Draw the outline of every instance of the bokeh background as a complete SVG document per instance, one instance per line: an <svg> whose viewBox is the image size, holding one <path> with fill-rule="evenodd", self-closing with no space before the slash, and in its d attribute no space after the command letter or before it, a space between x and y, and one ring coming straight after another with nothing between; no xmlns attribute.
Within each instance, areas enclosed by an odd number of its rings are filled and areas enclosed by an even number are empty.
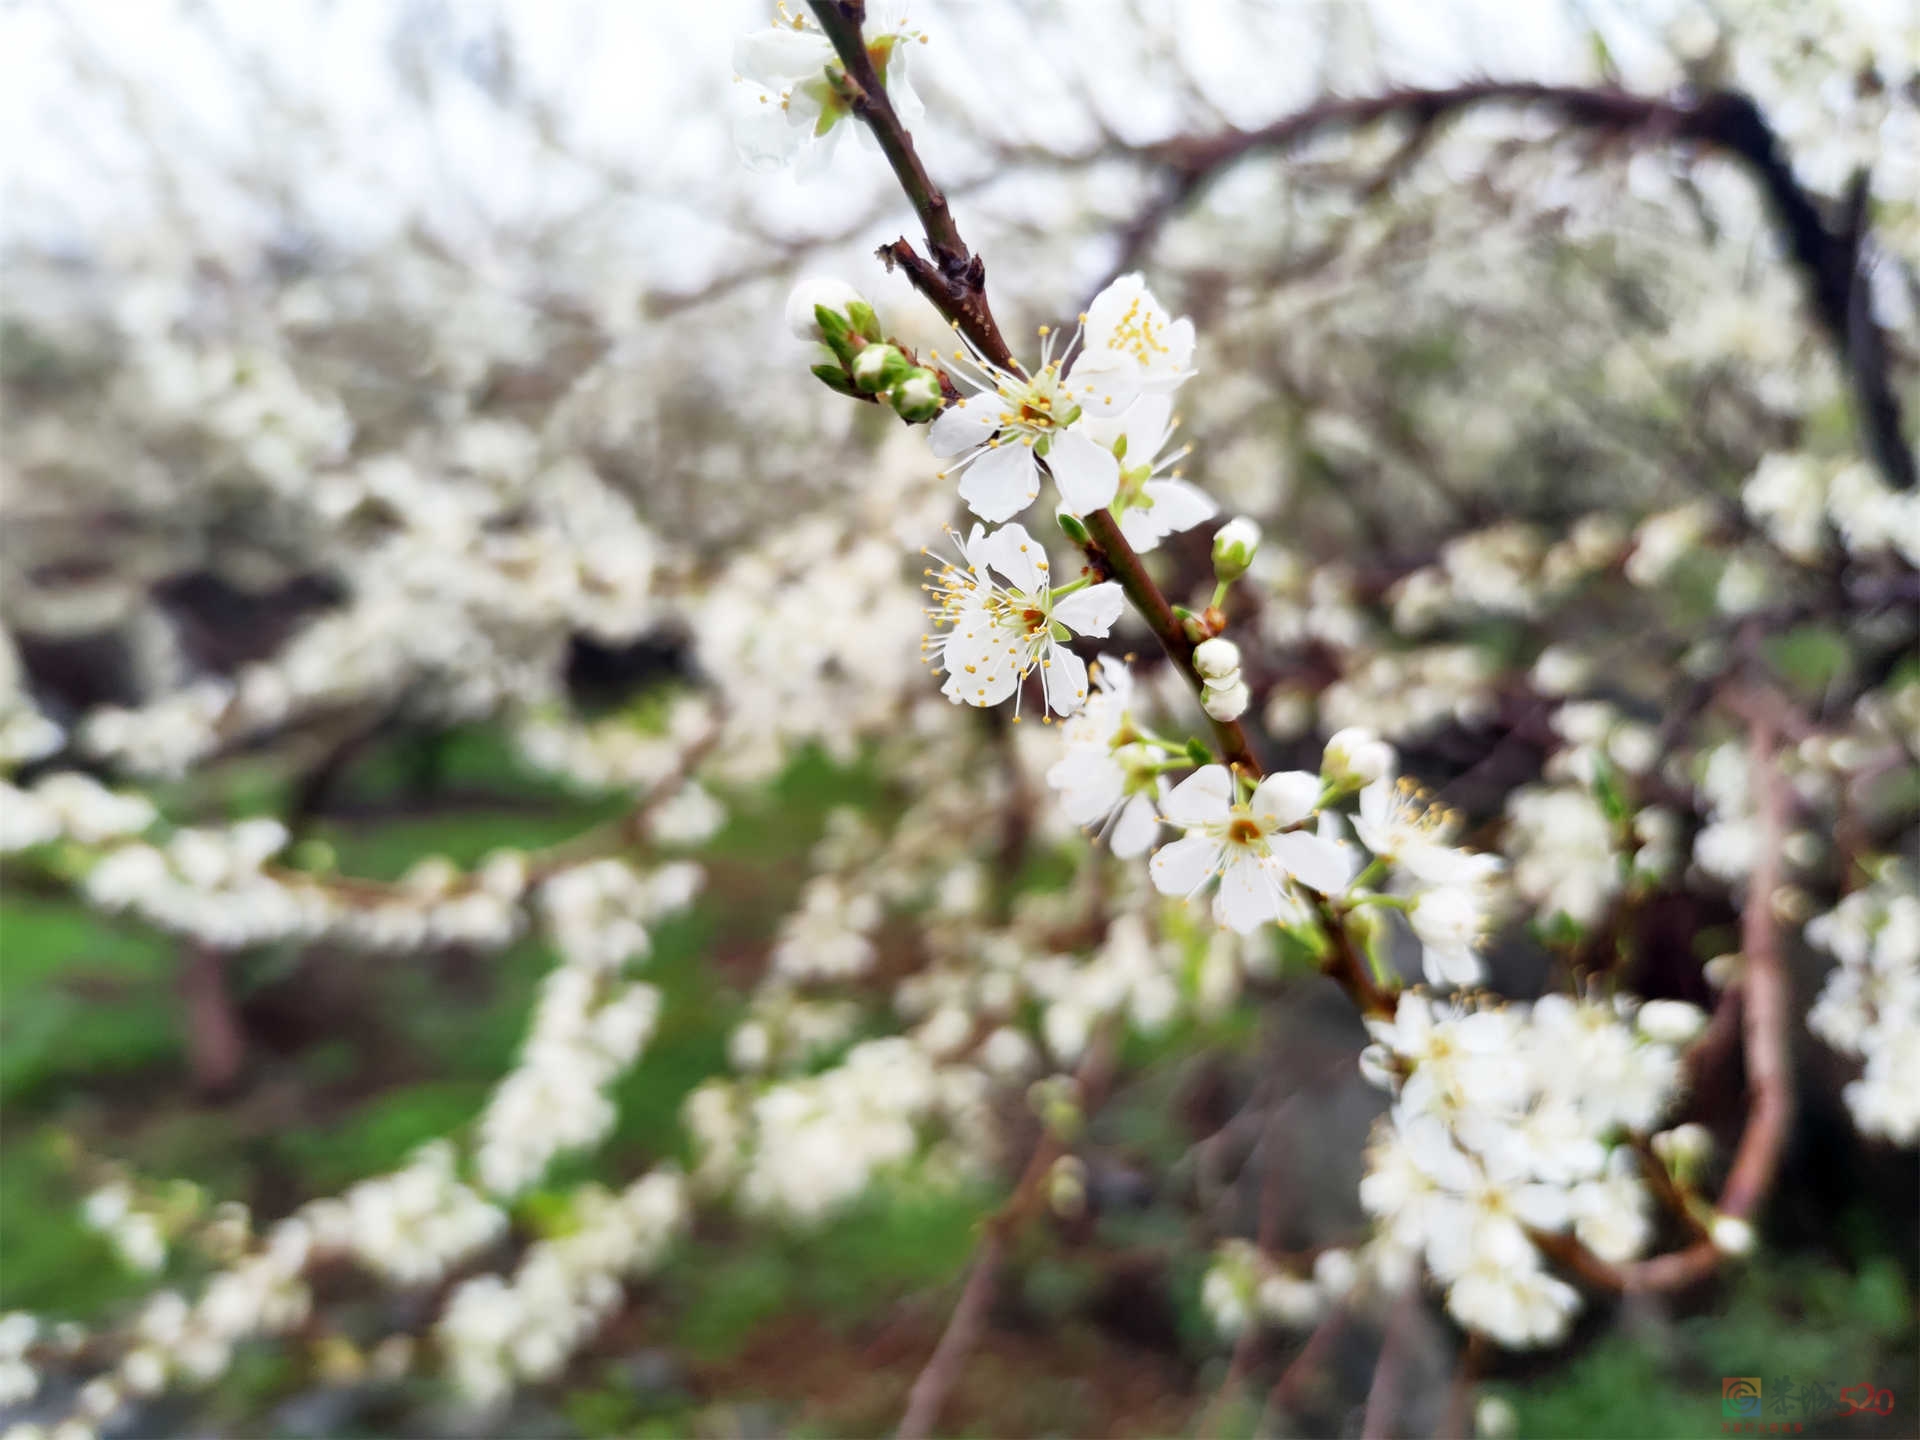
<svg viewBox="0 0 1920 1440"><path fill-rule="evenodd" d="M627 813L676 696L710 695L729 719L699 901L654 929L646 975L664 1000L646 1055L614 1083L611 1135L549 1174L543 1194L688 1155L682 1103L716 1073L828 842L852 813L883 832L955 752L911 739L920 625L912 553L957 514L919 435L819 388L781 314L795 277L831 273L859 285L902 339L927 347L941 327L872 249L916 227L879 155L849 137L824 162L767 173L736 156L733 38L770 18L760 5L572 0L49 0L0 8L0 149L5 156L0 592L7 733L58 727L52 753L20 740L15 782L74 767L137 788L175 826L277 817L299 869L432 888L431 865L557 845ZM1010 334L1070 318L1112 273L1136 267L1200 329L1202 378L1182 397L1192 476L1274 538L1256 613L1259 722L1272 752L1311 765L1318 735L1371 725L1481 828L1563 748L1536 664L1550 645L1585 656L1587 687L1668 747L1687 740L1740 618L1779 610L1763 660L1809 714L1844 729L1864 694L1887 694L1905 751L1849 816L1867 850L1913 856L1914 545L1852 571L1756 555L1729 516L1766 455L1857 452L1844 378L1761 198L1739 166L1515 107L1472 108L1442 127L1346 126L1200 174L1185 146L1335 97L1493 77L1666 94L1738 85L1764 107L1807 190L1836 207L1863 166L1876 245L1871 298L1912 427L1920 237L1920 12L1902 0L1013 4L915 6L920 151L944 183ZM400 1165L415 1146L469 1126L517 1055L552 948L537 930L495 947L432 938L382 952L240 918L236 943L87 904L74 857L35 852L0 875L0 1309L103 1326L198 1265L184 1241L156 1277L82 1203L121 1181L182 1218L237 1200L265 1221ZM1213 1240L1250 1231L1271 1173L1285 1173L1288 1243L1305 1252L1349 1235L1373 1094L1352 1071L1359 1023L1332 992L1235 980L1228 996L1125 1048L1125 1076L1087 1138L1095 1214L1024 1243L945 1422L960 1434L1358 1433L1382 1331L1333 1335L1284 1407L1260 1406L1306 1337L1261 1354L1253 1403L1216 1405L1230 1357L1199 1297ZM392 1382L319 1343L244 1345L219 1381L123 1413L119 1434L885 1434L940 1332L1006 1169L943 1187L877 1185L852 1207L802 1229L710 1211L565 1370L476 1427L427 1377ZM1722 1375L1876 1382L1898 1401L1845 1434L1910 1435L1920 1408L1914 1151L1856 1135L1840 1095L1854 1069L1800 1032L1800 1107L1757 1259L1692 1295L1596 1307L1562 1348L1493 1362L1485 1383L1522 1435L1718 1434ZM1554 545L1691 504L1700 563L1667 593L1543 600ZM1699 962L1736 946L1737 899L1694 870L1627 927L1640 989L1711 1004ZM1428 1316L1401 1338L1403 1434L1443 1425L1457 1338ZM1028 804L1019 893L1067 887L1085 848L1042 795ZM885 1033L890 986L921 960L938 913L882 924L861 1033ZM343 1290L341 1335L420 1328L434 1292ZM1493 958L1515 994L1541 988L1543 942L1516 933ZM999 795L945 822L960 855L993 851ZM1204 536L1159 561L1171 594L1205 593ZM1790 958L1802 1009L1832 961L1796 941ZM1699 1098L1723 1136L1738 1124L1737 1074ZM1833 892L1828 833L1803 867L1809 896ZM17 1416L49 1418L74 1391L53 1377ZM1258 1145L1206 1144L1252 1112Z"/></svg>

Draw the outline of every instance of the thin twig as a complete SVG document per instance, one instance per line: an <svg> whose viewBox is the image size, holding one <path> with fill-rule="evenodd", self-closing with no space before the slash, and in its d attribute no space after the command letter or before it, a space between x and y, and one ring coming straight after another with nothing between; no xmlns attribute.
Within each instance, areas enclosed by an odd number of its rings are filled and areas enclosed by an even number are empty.
<svg viewBox="0 0 1920 1440"><path fill-rule="evenodd" d="M1750 1222L1772 1189L1793 1109L1789 1046L1792 997L1771 902L1779 884L1787 800L1776 757L1783 717L1778 697L1761 696L1740 702L1749 722L1750 780L1759 803L1761 840L1742 915L1742 967L1740 1010L1749 1101L1747 1119L1717 1205L1718 1214ZM1714 1273L1725 1256L1709 1237L1681 1249L1629 1265L1615 1265L1600 1259L1570 1235L1534 1233L1542 1251L1591 1287L1615 1293L1653 1293L1682 1289Z"/></svg>
<svg viewBox="0 0 1920 1440"><path fill-rule="evenodd" d="M1401 1403L1401 1385L1405 1364L1405 1349L1420 1308L1419 1288L1410 1284L1392 1307L1383 1335L1366 1402L1361 1431L1363 1440L1385 1440Z"/></svg>
<svg viewBox="0 0 1920 1440"><path fill-rule="evenodd" d="M1906 441L1901 406L1888 371L1887 350L1866 295L1871 254L1867 239L1865 174L1855 176L1840 216L1831 223L1793 173L1779 136L1752 97L1738 90L1714 90L1682 99L1642 96L1611 88L1487 81L1443 89L1393 89L1372 97L1328 99L1257 129L1169 141L1147 152L1180 180L1183 193L1190 194L1219 171L1252 154L1291 148L1329 130L1357 128L1395 117L1410 117L1421 134L1464 109L1489 104L1536 106L1556 113L1571 126L1623 139L1692 144L1723 153L1744 168L1765 197L1788 254L1805 281L1816 315L1852 387L1863 448L1893 487L1909 491L1920 484L1913 447Z"/></svg>
<svg viewBox="0 0 1920 1440"><path fill-rule="evenodd" d="M1045 1202L1047 1177L1067 1148L1053 1128L1043 1129L1011 1198L988 1219L962 1294L935 1349L910 1390L908 1404L896 1434L900 1440L926 1440L981 1334L1010 1238ZM1106 1094L1117 1064L1118 1048L1111 1026L1101 1027L1075 1076L1082 1113L1092 1110Z"/></svg>

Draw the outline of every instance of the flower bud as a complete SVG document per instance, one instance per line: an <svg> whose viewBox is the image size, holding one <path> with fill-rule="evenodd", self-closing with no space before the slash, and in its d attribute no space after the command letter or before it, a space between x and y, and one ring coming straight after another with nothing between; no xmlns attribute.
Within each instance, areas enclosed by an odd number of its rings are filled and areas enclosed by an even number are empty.
<svg viewBox="0 0 1920 1440"><path fill-rule="evenodd" d="M1283 1272L1269 1275L1260 1281L1256 1290L1256 1302L1262 1314L1275 1323L1294 1329L1305 1329L1314 1324L1323 1309L1321 1293L1315 1285Z"/></svg>
<svg viewBox="0 0 1920 1440"><path fill-rule="evenodd" d="M1650 1143L1655 1153L1677 1180L1684 1184L1689 1183L1701 1173L1712 1157L1714 1146L1712 1136L1706 1127L1694 1121L1652 1135Z"/></svg>
<svg viewBox="0 0 1920 1440"><path fill-rule="evenodd" d="M1701 1008L1686 1002L1669 1000L1649 1000L1641 1006L1636 1017L1637 1027L1643 1036L1657 1043L1678 1046L1687 1044L1704 1029L1708 1018Z"/></svg>
<svg viewBox="0 0 1920 1440"><path fill-rule="evenodd" d="M938 376L934 371L924 368L913 368L889 391L889 400L898 415L908 423L918 423L930 420L938 414L944 402L944 398Z"/></svg>
<svg viewBox="0 0 1920 1440"><path fill-rule="evenodd" d="M1397 758L1393 747L1380 739L1372 731L1359 727L1348 727L1337 732L1329 739L1323 753L1321 776L1326 783L1343 791L1360 790L1389 773L1394 767Z"/></svg>
<svg viewBox="0 0 1920 1440"><path fill-rule="evenodd" d="M1229 521L1214 535L1212 557L1216 578L1224 583L1236 580L1246 573L1262 539L1260 527L1250 518L1242 516Z"/></svg>
<svg viewBox="0 0 1920 1440"><path fill-rule="evenodd" d="M1249 708L1251 698L1249 688L1242 680L1234 684L1228 690L1216 691L1210 688L1202 695L1202 705L1207 714L1216 721L1226 722L1235 720Z"/></svg>
<svg viewBox="0 0 1920 1440"><path fill-rule="evenodd" d="M1049 1206L1055 1214L1067 1219L1075 1219L1086 1212L1086 1167L1076 1156L1068 1155L1060 1158L1049 1172L1047 1183L1047 1195Z"/></svg>
<svg viewBox="0 0 1920 1440"><path fill-rule="evenodd" d="M1755 1234L1752 1226L1746 1220L1722 1214L1715 1216L1708 1230L1712 1243L1721 1253L1736 1257L1743 1257L1751 1254L1755 1244Z"/></svg>
<svg viewBox="0 0 1920 1440"><path fill-rule="evenodd" d="M791 292L786 305L785 318L790 331L800 340L824 341L828 339L816 315L819 308L844 316L851 305L867 305L862 296L850 285L836 278L815 276L802 279Z"/></svg>
<svg viewBox="0 0 1920 1440"><path fill-rule="evenodd" d="M1241 656L1238 647L1232 642L1223 638L1211 638L1196 647L1193 654L1193 662L1198 673L1207 680L1225 679L1238 670L1241 664Z"/></svg>
<svg viewBox="0 0 1920 1440"><path fill-rule="evenodd" d="M1346 1249L1335 1247L1322 1252L1314 1261L1313 1276L1316 1286L1331 1301L1338 1301L1350 1292L1358 1276L1358 1268L1351 1254Z"/></svg>
<svg viewBox="0 0 1920 1440"><path fill-rule="evenodd" d="M891 344L867 344L857 353L851 368L855 382L861 390L871 393L890 389L907 377L912 368L903 353Z"/></svg>
<svg viewBox="0 0 1920 1440"><path fill-rule="evenodd" d="M1474 1422L1475 1434L1482 1440L1509 1440L1518 1433L1518 1417L1511 1403L1499 1396L1486 1396L1477 1403Z"/></svg>

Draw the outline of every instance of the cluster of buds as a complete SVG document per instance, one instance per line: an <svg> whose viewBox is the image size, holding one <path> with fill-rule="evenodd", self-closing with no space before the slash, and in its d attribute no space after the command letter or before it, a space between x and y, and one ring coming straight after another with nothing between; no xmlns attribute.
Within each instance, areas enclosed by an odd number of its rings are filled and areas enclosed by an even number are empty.
<svg viewBox="0 0 1920 1440"><path fill-rule="evenodd" d="M1193 663L1203 682L1201 701L1206 713L1215 720L1224 722L1236 720L1250 705L1250 692L1241 672L1241 655L1238 646L1227 639L1216 637L1203 642L1194 649Z"/></svg>
<svg viewBox="0 0 1920 1440"><path fill-rule="evenodd" d="M932 420L945 401L939 374L916 363L909 352L885 338L872 306L853 287L834 279L817 277L800 283L789 297L786 319L796 337L818 342L832 353L810 367L817 378L838 393L865 400L884 399L904 421L915 424Z"/></svg>

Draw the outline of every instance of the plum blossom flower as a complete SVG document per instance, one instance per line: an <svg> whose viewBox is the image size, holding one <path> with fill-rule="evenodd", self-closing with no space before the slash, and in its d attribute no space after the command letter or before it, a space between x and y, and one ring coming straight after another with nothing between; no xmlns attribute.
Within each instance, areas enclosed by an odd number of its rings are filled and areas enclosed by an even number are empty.
<svg viewBox="0 0 1920 1440"><path fill-rule="evenodd" d="M841 131L839 122L852 113L836 91L833 76L845 76L830 40L801 8L780 3L775 24L736 38L733 54L734 70L754 88L732 126L736 151L751 168L772 171L802 157L809 169L826 162ZM903 5L876 0L868 8L864 31L867 51L886 87L892 106L907 125L917 120L924 110L906 78L907 41L923 37L906 27Z"/></svg>
<svg viewBox="0 0 1920 1440"><path fill-rule="evenodd" d="M1190 529L1218 513L1217 503L1203 491L1180 478L1175 464L1187 454L1185 447L1167 454L1166 447L1175 425L1170 394L1143 394L1124 414L1112 418L1089 413L1078 428L1097 443L1114 452L1120 465L1117 489L1109 503L1128 542L1138 553L1153 550L1166 536Z"/></svg>
<svg viewBox="0 0 1920 1440"><path fill-rule="evenodd" d="M931 425L928 439L935 456L954 460L943 476L960 473L959 494L975 515L990 522L1006 521L1026 508L1039 495L1041 458L1045 460L1066 510L1079 515L1106 507L1114 500L1121 474L1113 452L1076 424L1083 412L1062 383L1061 371L1078 337L1070 339L1058 360L1052 355L1056 332L1044 331L1041 365L1029 376L1005 368L982 356L968 340L968 350L952 352L955 360L967 363L973 372L960 376L976 386L975 393L954 402Z"/></svg>
<svg viewBox="0 0 1920 1440"><path fill-rule="evenodd" d="M1066 752L1046 773L1047 784L1059 793L1063 809L1076 824L1100 826L1114 854L1127 859L1144 853L1159 831L1157 803L1166 789L1153 751L1136 739L1127 714L1134 684L1126 663L1102 656L1093 666L1095 688L1085 707L1065 724Z"/></svg>
<svg viewBox="0 0 1920 1440"><path fill-rule="evenodd" d="M1423 969L1430 984L1463 986L1477 983L1484 978L1484 967L1477 952L1492 924L1495 907L1492 882L1504 867L1499 857L1452 850L1444 861L1437 853L1425 857L1430 874L1445 871L1446 881L1418 892L1408 909L1408 920L1423 946Z"/></svg>
<svg viewBox="0 0 1920 1440"><path fill-rule="evenodd" d="M1354 820L1355 835L1378 857L1400 866L1418 879L1444 883L1454 870L1458 853L1449 844L1459 824L1457 813L1437 803L1411 779L1404 777L1395 780L1382 776L1361 790L1358 813Z"/></svg>
<svg viewBox="0 0 1920 1440"><path fill-rule="evenodd" d="M1161 807L1162 819L1187 831L1186 836L1158 850L1149 866L1154 885L1164 894L1189 896L1217 876L1220 882L1214 901L1215 918L1242 934L1249 933L1264 922L1288 919L1298 911L1288 885L1292 879L1324 892L1343 890L1356 869L1351 851L1329 836L1288 828L1303 824L1315 811L1321 788L1318 777L1301 771L1268 775L1244 803L1235 800L1236 782L1224 765L1204 766L1169 792Z"/></svg>
<svg viewBox="0 0 1920 1440"><path fill-rule="evenodd" d="M1136 272L1118 277L1095 298L1084 317L1084 347L1071 373L1072 393L1090 414L1112 416L1125 412L1141 395L1169 393L1193 375L1194 326L1186 316L1175 320L1147 288L1141 275Z"/></svg>
<svg viewBox="0 0 1920 1440"><path fill-rule="evenodd" d="M926 637L922 652L947 674L942 693L954 702L989 707L1014 694L1028 674L1040 668L1048 708L1062 716L1076 712L1087 699L1088 667L1063 643L1073 634L1104 638L1125 607L1121 587L1110 581L1083 588L1049 586L1045 550L1017 523L988 533L978 524L961 544L962 562L930 573L936 604L929 612L936 628L947 632Z"/></svg>

